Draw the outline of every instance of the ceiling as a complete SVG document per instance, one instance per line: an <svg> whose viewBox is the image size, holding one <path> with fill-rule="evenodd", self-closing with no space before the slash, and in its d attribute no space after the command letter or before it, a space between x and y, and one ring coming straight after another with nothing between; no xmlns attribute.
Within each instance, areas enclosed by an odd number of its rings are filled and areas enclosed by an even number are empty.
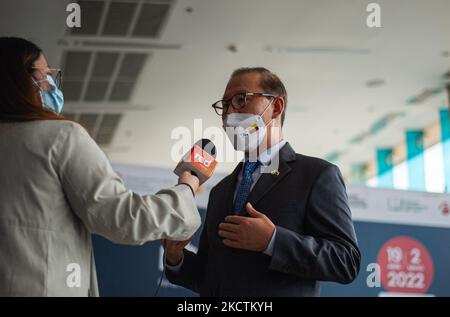
<svg viewBox="0 0 450 317"><path fill-rule="evenodd" d="M209 105L221 98L229 76L234 69L245 66L264 66L279 75L286 85L289 99L284 130L286 138L298 152L334 160L346 174L351 165L371 160L376 147L394 146L403 141L405 129L425 128L438 120L438 109L447 106L446 95L443 91L447 80L444 75L450 70L450 0L415 0L377 1L381 7L382 28L369 28L366 24L368 1L355 0L130 0L82 1L82 29L67 29L66 24L66 5L72 1L49 0L3 0L0 5L0 35L19 36L32 40L44 49L49 64L63 67L66 99L65 113L71 118L90 122L95 137L113 162L164 167L173 167L181 153L173 154L176 132L185 126L192 134L188 144L195 142L207 127L221 127L221 121ZM230 171L236 163L219 163L222 172ZM194 132L195 118L202 119L200 130ZM229 151L232 145L225 143Z"/></svg>

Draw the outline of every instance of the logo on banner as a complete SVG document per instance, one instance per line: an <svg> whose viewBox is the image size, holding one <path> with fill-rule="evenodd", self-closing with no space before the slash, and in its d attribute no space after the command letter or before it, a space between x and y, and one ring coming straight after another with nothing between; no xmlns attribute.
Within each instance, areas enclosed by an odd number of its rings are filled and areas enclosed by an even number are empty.
<svg viewBox="0 0 450 317"><path fill-rule="evenodd" d="M423 294L427 292L432 283L434 272L433 262L431 257L425 246L418 241L412 238L404 236L400 236L391 239L384 244L380 250L377 257L377 262L381 269L381 282L383 287L390 292L418 294Z"/></svg>
<svg viewBox="0 0 450 317"><path fill-rule="evenodd" d="M450 212L450 208L448 202L444 202L439 205L439 208L444 216L449 216Z"/></svg>
<svg viewBox="0 0 450 317"><path fill-rule="evenodd" d="M366 209L368 208L368 204L366 199L355 193L349 193L348 196L349 203L352 208Z"/></svg>
<svg viewBox="0 0 450 317"><path fill-rule="evenodd" d="M388 210L392 212L401 213L414 213L418 214L422 212L427 210L427 206L419 202L414 200L395 197L392 197L388 199L387 204Z"/></svg>

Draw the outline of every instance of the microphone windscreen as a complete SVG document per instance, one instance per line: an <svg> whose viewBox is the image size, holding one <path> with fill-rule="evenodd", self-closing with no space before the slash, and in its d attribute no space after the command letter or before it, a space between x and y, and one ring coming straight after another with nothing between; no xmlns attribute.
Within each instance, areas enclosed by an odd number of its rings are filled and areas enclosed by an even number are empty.
<svg viewBox="0 0 450 317"><path fill-rule="evenodd" d="M210 155L215 158L216 156L216 148L214 144L211 140L207 139L200 139L193 145L196 146L197 146L201 148Z"/></svg>

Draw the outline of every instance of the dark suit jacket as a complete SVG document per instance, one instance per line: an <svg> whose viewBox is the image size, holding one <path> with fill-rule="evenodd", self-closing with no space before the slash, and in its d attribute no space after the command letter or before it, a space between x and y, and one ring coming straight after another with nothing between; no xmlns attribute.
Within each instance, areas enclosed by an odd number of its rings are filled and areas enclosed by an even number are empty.
<svg viewBox="0 0 450 317"><path fill-rule="evenodd" d="M276 226L276 235L272 257L260 252L239 250L225 246L218 234L218 225L231 213L237 176L242 166L241 162L232 174L226 177L213 188L210 194L205 223L201 236L197 254L184 250L184 263L178 272L166 271L167 277L172 283L180 285L199 293L203 296L319 296L319 281L333 281L341 283L351 283L359 273L360 257L343 179L338 168L330 163L320 159L297 154L287 143L280 151L279 176L263 173L255 185L248 199L257 210L267 215Z"/></svg>

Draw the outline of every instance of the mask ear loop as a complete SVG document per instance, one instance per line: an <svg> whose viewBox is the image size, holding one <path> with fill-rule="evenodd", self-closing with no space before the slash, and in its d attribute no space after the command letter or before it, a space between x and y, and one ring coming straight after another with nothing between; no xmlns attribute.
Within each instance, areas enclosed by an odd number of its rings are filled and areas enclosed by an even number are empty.
<svg viewBox="0 0 450 317"><path fill-rule="evenodd" d="M263 122L265 127L266 127L275 119L273 118L266 124L265 124L263 119L262 117L267 110L272 104L273 102L276 98L275 96L271 101L266 107L263 111L259 116Z"/></svg>
<svg viewBox="0 0 450 317"><path fill-rule="evenodd" d="M275 119L273 117L266 125L262 117L267 110L272 104L275 99L273 99L266 107L260 115L258 115L258 116L263 123L265 128L266 127ZM252 133L256 131L258 131L258 126L255 122L254 124L246 129L246 133L248 134Z"/></svg>
<svg viewBox="0 0 450 317"><path fill-rule="evenodd" d="M46 80L49 85L52 89L53 90L54 90L58 87L57 86L52 76L47 74L46 79L41 80L44 81Z"/></svg>
<svg viewBox="0 0 450 317"><path fill-rule="evenodd" d="M46 79L39 80L37 81L32 75L31 78L33 82L38 88L40 93L42 104L43 105L44 105L44 101L42 95L45 91L39 84L41 82L45 81L49 82L48 81L47 77Z"/></svg>
<svg viewBox="0 0 450 317"><path fill-rule="evenodd" d="M45 79L37 80L32 76L31 77L32 81L34 82L41 92L45 92L47 90L45 90L38 84L45 81L46 81L52 89L50 90L53 91L56 87L56 85L53 80L49 80L48 76L50 76L51 75L47 75L47 77Z"/></svg>
<svg viewBox="0 0 450 317"><path fill-rule="evenodd" d="M33 82L38 88L40 92L44 92L44 89L38 84L43 81L45 80L38 80L40 81L35 80L35 79L32 75L31 78Z"/></svg>

